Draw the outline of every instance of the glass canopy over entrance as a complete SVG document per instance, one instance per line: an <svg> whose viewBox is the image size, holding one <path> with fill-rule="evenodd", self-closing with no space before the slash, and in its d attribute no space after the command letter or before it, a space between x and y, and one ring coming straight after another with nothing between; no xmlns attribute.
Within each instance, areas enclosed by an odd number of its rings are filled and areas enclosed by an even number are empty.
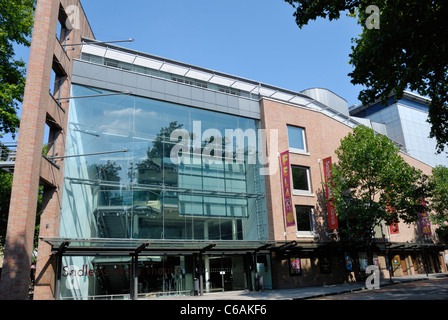
<svg viewBox="0 0 448 320"><path fill-rule="evenodd" d="M115 239L104 239L52 238L41 239L51 245L53 249L53 253L63 252L64 254L73 256L78 255L92 255L96 256L103 255L110 255L115 253L121 255L132 255L137 252L140 256L158 254L181 254L186 255L195 253L210 254L226 254L252 252L258 252L262 251L268 253L273 243L266 241L204 241L167 240L163 241L157 240Z"/></svg>

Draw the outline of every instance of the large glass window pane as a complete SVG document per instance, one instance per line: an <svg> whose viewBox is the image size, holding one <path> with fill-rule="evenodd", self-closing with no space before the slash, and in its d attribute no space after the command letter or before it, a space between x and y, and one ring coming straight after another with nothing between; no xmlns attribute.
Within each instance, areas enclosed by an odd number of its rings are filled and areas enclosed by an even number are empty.
<svg viewBox="0 0 448 320"><path fill-rule="evenodd" d="M124 256L117 256L113 257L65 257L62 259L61 274L61 281L60 298L64 300L89 300L94 298L98 300L104 299L127 300L131 299L130 294L130 281L132 277L131 258Z"/></svg>
<svg viewBox="0 0 448 320"><path fill-rule="evenodd" d="M257 121L253 120L159 101L126 95L100 96L111 92L74 85L74 96L93 96L88 98L73 99L71 103L66 155L80 155L65 159L65 179L62 205L61 236L87 238L92 237L115 238L162 239L214 239L233 238L255 240L258 236L253 225L259 222L260 206L254 205L253 193L263 195L263 185L258 174L258 164L247 164L248 145L256 143L256 139L250 140L248 134L244 138L245 163L236 162L234 157L224 159L226 129L236 130L256 136ZM185 129L189 134L189 150L192 151L194 139L198 139L200 147L197 154L201 156L207 144L213 141L204 139L204 131L211 129L223 138L222 154L212 154L218 157L211 162L190 155L190 163L177 163L171 156L171 151L178 141L170 141L171 133L177 129Z"/></svg>

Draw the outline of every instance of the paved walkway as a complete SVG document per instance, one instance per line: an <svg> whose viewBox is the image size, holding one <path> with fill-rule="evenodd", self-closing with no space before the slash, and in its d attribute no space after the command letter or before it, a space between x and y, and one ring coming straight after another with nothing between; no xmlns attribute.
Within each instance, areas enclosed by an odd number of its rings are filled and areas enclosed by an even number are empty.
<svg viewBox="0 0 448 320"><path fill-rule="evenodd" d="M153 298L150 300L155 300L159 299L164 300L195 300L199 301L204 300L296 300L313 298L357 291L364 290L366 289L365 283L349 283L351 284L330 285L314 287L308 287L291 289L265 290L261 292L247 291L234 291L214 293L206 293L202 296L174 296ZM403 277L392 277L392 279L381 279L380 287L411 281L419 281L433 279L441 277L448 277L448 273L437 273L437 274L405 276Z"/></svg>

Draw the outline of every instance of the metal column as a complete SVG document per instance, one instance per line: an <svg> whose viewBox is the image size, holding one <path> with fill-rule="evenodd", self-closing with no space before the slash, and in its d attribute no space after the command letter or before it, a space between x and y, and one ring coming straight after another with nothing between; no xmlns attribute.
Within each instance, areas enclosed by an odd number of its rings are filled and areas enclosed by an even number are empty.
<svg viewBox="0 0 448 320"><path fill-rule="evenodd" d="M63 255L67 247L69 246L69 242L63 242L58 249L58 252L55 254L56 258L56 270L55 279L56 277L55 286L55 292L54 294L55 300L60 300L61 290L61 281L62 265L62 261Z"/></svg>

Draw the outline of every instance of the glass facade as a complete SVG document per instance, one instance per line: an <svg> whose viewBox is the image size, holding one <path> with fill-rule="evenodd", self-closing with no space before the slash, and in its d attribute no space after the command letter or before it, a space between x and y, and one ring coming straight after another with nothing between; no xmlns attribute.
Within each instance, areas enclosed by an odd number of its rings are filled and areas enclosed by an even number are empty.
<svg viewBox="0 0 448 320"><path fill-rule="evenodd" d="M402 99L396 102L392 98L389 106L384 106L379 103L371 106L354 116L364 117L372 121L386 124L388 137L404 146L405 152L419 160L431 166L443 165L447 166L447 160L445 155L436 153L436 140L429 137L431 129L431 125L427 122L428 116L428 106L408 99Z"/></svg>
<svg viewBox="0 0 448 320"><path fill-rule="evenodd" d="M64 257L61 272L61 299L72 300L72 299L87 300L127 300L131 299L133 271L132 259L128 256L117 256L109 257L100 256L96 257ZM182 295L189 294L193 289L193 256L151 256L149 257L140 257L137 270L138 276L138 295L142 298L163 295Z"/></svg>
<svg viewBox="0 0 448 320"><path fill-rule="evenodd" d="M77 98L71 100L65 164L65 175L61 219L61 237L71 238L153 239L198 240L265 240L267 233L260 232L261 225L266 225L266 215L264 207L264 184L260 175L258 158L253 156L257 139L244 138L244 146L237 144L232 130L239 129L243 132L258 134L258 121L251 119L128 95L104 95L111 93L100 89L74 85L72 95ZM183 140L187 149L173 153L174 148L180 146ZM222 152L216 147L219 135ZM185 133L184 141L178 132ZM209 154L213 160L202 155Z"/></svg>

